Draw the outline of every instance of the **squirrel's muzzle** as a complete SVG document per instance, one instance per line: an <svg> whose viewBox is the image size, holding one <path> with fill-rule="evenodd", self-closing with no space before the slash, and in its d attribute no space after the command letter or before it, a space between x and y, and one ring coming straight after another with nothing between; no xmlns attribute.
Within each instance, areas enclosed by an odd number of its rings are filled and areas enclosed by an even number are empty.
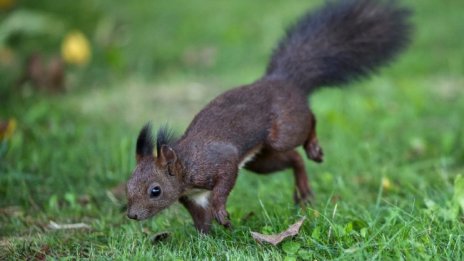
<svg viewBox="0 0 464 261"><path fill-rule="evenodd" d="M127 214L128 218L136 220L138 220L138 218L137 214L136 214L129 212Z"/></svg>

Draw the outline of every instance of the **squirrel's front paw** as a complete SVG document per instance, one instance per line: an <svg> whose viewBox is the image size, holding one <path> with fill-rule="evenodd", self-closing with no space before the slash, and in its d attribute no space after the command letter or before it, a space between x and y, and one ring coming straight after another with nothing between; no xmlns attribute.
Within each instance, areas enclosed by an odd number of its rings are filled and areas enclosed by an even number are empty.
<svg viewBox="0 0 464 261"><path fill-rule="evenodd" d="M293 198L294 198L295 204L297 204L303 206L308 205L306 204L312 205L314 202L314 196L311 190L309 189L306 191L301 191L295 190Z"/></svg>
<svg viewBox="0 0 464 261"><path fill-rule="evenodd" d="M226 228L231 228L231 223L229 219L229 215L227 211L225 209L221 209L219 210L214 212L215 220L216 218L217 222Z"/></svg>
<svg viewBox="0 0 464 261"><path fill-rule="evenodd" d="M305 148L306 153L308 158L318 163L319 163L323 162L323 158L324 154L322 149L317 140L310 142Z"/></svg>

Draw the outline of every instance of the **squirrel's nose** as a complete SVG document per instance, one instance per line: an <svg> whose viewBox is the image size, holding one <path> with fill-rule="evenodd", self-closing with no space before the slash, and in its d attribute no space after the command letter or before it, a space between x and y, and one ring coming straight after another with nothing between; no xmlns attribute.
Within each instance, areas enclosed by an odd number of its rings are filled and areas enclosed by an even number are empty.
<svg viewBox="0 0 464 261"><path fill-rule="evenodd" d="M138 218L136 214L129 213L127 214L128 218L132 219L137 220Z"/></svg>

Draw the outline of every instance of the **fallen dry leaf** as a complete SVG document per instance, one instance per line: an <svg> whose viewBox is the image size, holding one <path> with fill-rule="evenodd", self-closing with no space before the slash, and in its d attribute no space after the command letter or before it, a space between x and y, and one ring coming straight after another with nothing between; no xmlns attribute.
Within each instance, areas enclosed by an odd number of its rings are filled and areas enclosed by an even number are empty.
<svg viewBox="0 0 464 261"><path fill-rule="evenodd" d="M261 242L266 242L271 244L275 246L277 245L285 239L296 235L299 233L300 228L305 220L305 216L297 222L292 225L286 230L278 234L268 235L261 234L256 232L251 232L253 238L258 242L263 243Z"/></svg>
<svg viewBox="0 0 464 261"><path fill-rule="evenodd" d="M80 205L84 207L84 206L88 205L91 201L91 197L88 195L84 194L84 195L79 196L77 200L77 201Z"/></svg>
<svg viewBox="0 0 464 261"><path fill-rule="evenodd" d="M152 245L153 244L155 244L161 241L163 241L167 239L170 235L170 233L166 231L162 232L161 232L154 234L151 238Z"/></svg>
<svg viewBox="0 0 464 261"><path fill-rule="evenodd" d="M50 251L50 246L46 245L43 245L39 251L35 253L34 260L46 260L48 255L49 255Z"/></svg>

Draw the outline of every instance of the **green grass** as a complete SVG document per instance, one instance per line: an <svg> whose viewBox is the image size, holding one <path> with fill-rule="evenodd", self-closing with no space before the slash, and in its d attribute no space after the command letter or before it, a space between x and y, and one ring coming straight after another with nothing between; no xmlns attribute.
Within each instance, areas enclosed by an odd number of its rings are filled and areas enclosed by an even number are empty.
<svg viewBox="0 0 464 261"><path fill-rule="evenodd" d="M32 257L138 259L265 259L272 260L289 259L411 259L462 260L464 256L464 229L462 212L456 213L460 187L454 185L456 176L464 173L464 87L464 62L462 4L460 0L442 2L408 2L415 10L416 31L414 44L393 66L372 79L344 90L324 90L309 98L318 119L319 140L325 151L326 161L321 165L306 162L317 203L304 211L292 204L293 178L289 170L270 176L258 176L243 170L227 204L235 228L229 232L216 225L208 237L197 234L187 213L180 205L175 205L155 218L142 222L129 221L121 209L124 202L113 199L108 191L128 178L135 163L134 155L135 138L140 127L150 119L156 126L169 122L180 134L197 111L213 97L232 86L249 82L260 75L273 45L283 31L283 26L294 19L307 5L306 1L278 1L274 5L237 0L223 5L212 1L205 7L195 1L160 5L154 13L183 14L185 19L171 25L183 32L169 44L160 46L167 69L153 78L130 73L125 80L105 85L78 86L66 94L53 96L39 93L25 94L10 94L0 102L0 118L16 118L18 126L12 138L0 147L0 258L15 259ZM198 46L211 45L218 49L217 62L208 69L189 68L169 61L182 55L191 38ZM276 247L256 244L249 231L268 233L280 232L302 216L308 216L299 235ZM91 226L92 230L52 230L47 227L50 221L66 224L83 222ZM168 239L153 245L149 236L160 231L172 232ZM166 24L158 24L152 18L154 30L167 30ZM382 185L382 180L390 180L390 185ZM193 30L185 29L190 22Z"/></svg>

